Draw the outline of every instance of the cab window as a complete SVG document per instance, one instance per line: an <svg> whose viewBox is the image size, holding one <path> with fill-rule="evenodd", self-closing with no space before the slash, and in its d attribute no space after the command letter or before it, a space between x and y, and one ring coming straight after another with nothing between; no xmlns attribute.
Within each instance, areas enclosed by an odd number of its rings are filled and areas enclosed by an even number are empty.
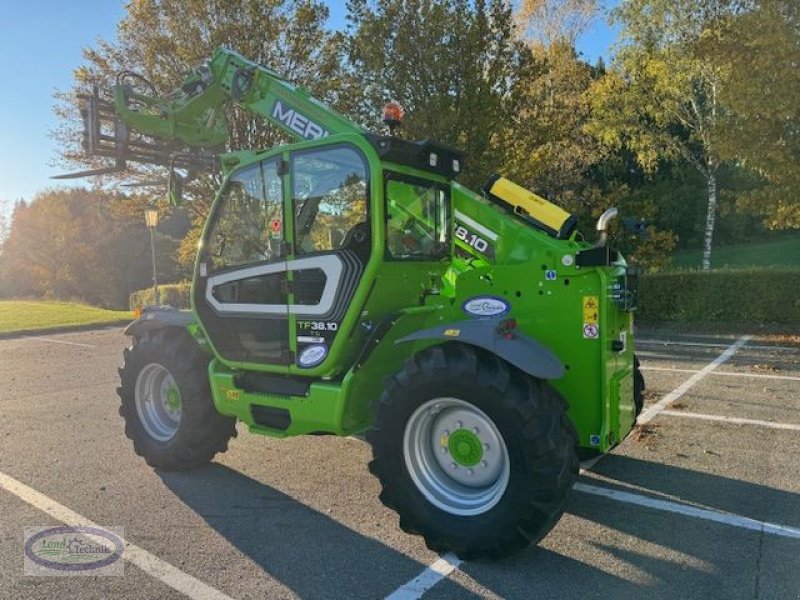
<svg viewBox="0 0 800 600"><path fill-rule="evenodd" d="M346 146L337 146L296 153L292 158L292 190L295 224L295 254L300 255L339 250L352 244L354 236L361 242L369 235L367 169L361 154L354 149Z"/></svg>
<svg viewBox="0 0 800 600"><path fill-rule="evenodd" d="M386 252L387 258L397 260L438 260L448 255L450 246L450 225L449 192L446 186L438 183L387 172L385 185L387 246Z"/></svg>
<svg viewBox="0 0 800 600"><path fill-rule="evenodd" d="M218 210L208 243L211 272L254 263L280 259L284 254L282 216L283 212L281 180L277 173L277 163L274 159L243 168L229 179Z"/></svg>

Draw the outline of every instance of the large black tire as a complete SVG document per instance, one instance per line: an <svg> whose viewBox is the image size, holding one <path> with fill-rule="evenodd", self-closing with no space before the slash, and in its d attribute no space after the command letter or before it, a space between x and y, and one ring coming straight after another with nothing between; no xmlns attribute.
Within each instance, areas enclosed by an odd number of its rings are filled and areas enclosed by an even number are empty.
<svg viewBox="0 0 800 600"><path fill-rule="evenodd" d="M119 370L121 385L117 389L121 402L119 413L125 421L125 434L133 443L134 449L150 466L166 470L184 470L208 464L217 453L226 451L230 439L236 436L235 419L218 414L213 404L207 369L210 358L185 331L175 328L147 332L134 340L133 345L124 351L124 365ZM136 383L143 369L154 364L163 367L172 377L179 392L180 418L173 436L167 440L159 440L149 433L143 424L136 403Z"/></svg>
<svg viewBox="0 0 800 600"><path fill-rule="evenodd" d="M438 552L453 551L462 559L502 558L539 541L551 530L563 513L568 494L579 470L576 448L577 441L574 427L566 415L567 405L558 393L544 381L532 378L485 351L456 342L426 349L409 359L399 373L387 379L385 391L374 405L374 426L366 435L374 453L369 468L382 484L381 501L399 514L401 528L408 533L422 535L429 549ZM440 398L456 398L476 408L493 422L508 451L509 473L505 489L498 492L499 499L480 514L461 515L438 507L415 482L409 471L404 451L404 435L408 422L415 422L418 408Z"/></svg>
<svg viewBox="0 0 800 600"><path fill-rule="evenodd" d="M634 396L635 408L636 412L635 415L637 418L642 411L644 398L643 399L643 394L645 387L645 381L640 369L640 363L638 357L634 356Z"/></svg>

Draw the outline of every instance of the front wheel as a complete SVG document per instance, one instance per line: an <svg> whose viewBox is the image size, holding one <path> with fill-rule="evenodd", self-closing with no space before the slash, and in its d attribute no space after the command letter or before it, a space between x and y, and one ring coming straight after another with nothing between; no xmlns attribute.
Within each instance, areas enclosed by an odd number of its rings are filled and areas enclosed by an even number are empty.
<svg viewBox="0 0 800 600"><path fill-rule="evenodd" d="M132 440L135 452L144 458L149 465L167 470L183 470L207 464L219 452L225 452L229 439L236 435L235 419L220 415L213 405L207 370L209 358L186 331L173 328L144 333L124 353L124 364L120 371L120 385L117 389L121 402L119 411L125 422L125 435Z"/></svg>
<svg viewBox="0 0 800 600"><path fill-rule="evenodd" d="M429 348L408 360L400 372L388 380L386 389L375 407L375 427L366 435L374 450L370 469L382 483L381 500L400 515L400 527L407 532L422 535L430 549L439 552L452 550L461 558L500 558L538 541L548 533L562 515L567 496L578 470L574 429L565 414L566 404L547 383L531 378L484 351L457 343Z"/></svg>

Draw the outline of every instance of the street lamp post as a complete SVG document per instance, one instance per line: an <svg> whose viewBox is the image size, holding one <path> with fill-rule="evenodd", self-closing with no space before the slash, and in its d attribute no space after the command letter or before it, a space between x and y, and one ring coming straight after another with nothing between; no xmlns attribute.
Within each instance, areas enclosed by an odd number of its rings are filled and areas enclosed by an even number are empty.
<svg viewBox="0 0 800 600"><path fill-rule="evenodd" d="M154 235L158 222L159 215L156 207L151 205L146 208L145 213L145 219L146 225L150 231L153 277L152 275L155 304L160 305L159 291L158 288L156 262L156 256Z"/></svg>

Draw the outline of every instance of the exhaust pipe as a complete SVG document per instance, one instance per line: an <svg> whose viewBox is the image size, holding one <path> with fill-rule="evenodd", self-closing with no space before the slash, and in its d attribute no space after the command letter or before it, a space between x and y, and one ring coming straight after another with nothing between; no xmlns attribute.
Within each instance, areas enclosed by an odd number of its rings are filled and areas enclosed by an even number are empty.
<svg viewBox="0 0 800 600"><path fill-rule="evenodd" d="M596 225L596 229L599 233L599 237L597 242L595 245L596 248L606 246L608 239L608 227L611 221L618 216L618 210L614 207L609 207L599 218Z"/></svg>

